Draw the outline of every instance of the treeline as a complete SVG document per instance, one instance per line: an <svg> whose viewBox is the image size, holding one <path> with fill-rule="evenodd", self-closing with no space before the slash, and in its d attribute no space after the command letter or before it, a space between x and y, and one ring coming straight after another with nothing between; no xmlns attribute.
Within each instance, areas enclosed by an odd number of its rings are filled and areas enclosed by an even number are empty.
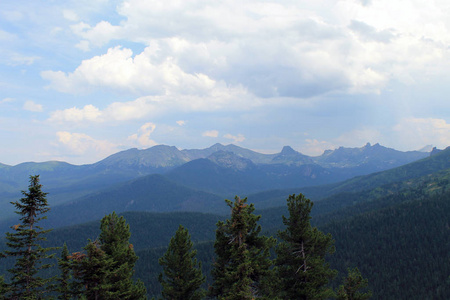
<svg viewBox="0 0 450 300"><path fill-rule="evenodd" d="M205 278L188 230L182 226L178 228L164 253L159 260L162 270L158 277L163 299L202 299L206 297L217 299L368 299L372 293L367 290L367 280L363 279L357 268L348 269L348 275L339 288L333 289L329 283L337 274L324 259L334 252L334 240L330 234L325 234L310 224L312 202L301 194L289 196L287 203L289 215L283 218L284 230L278 232L279 242L274 238L261 234L260 217L254 214L254 205L236 196L235 201L225 200L231 211L230 218L217 224L214 246L214 262L211 269L212 281L208 288L203 289ZM133 275L137 258L133 245L129 243L130 235L129 224L115 213L105 216L101 221L99 238L88 242L84 249L71 253L65 244L62 248L57 263L60 273L57 277L42 277L42 271L51 267L48 260L53 258L50 252L55 249L40 246L48 232L37 225L49 209L46 199L46 193L42 192L38 176L31 176L29 189L19 201L13 203L21 220L6 237L8 249L1 255L15 258L15 265L9 270L10 280L0 279L0 293L4 299L40 299L53 297L60 299L144 299L148 296L144 284L139 280L134 280Z"/></svg>

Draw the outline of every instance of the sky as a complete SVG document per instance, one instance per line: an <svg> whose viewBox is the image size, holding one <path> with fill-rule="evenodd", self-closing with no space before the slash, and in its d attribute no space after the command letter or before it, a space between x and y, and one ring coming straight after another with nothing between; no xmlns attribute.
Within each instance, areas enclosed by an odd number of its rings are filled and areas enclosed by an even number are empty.
<svg viewBox="0 0 450 300"><path fill-rule="evenodd" d="M442 149L450 145L450 2L446 0L280 0L276 1L144 0L17 0L0 2L0 163L14 165L22 162L58 160L76 164L93 163L119 151L134 148L144 149L161 144L187 149L203 149L216 143L233 144L264 153L277 153L287 144L301 153L313 156L338 147L361 147L368 142L404 151L417 150L429 145Z"/></svg>

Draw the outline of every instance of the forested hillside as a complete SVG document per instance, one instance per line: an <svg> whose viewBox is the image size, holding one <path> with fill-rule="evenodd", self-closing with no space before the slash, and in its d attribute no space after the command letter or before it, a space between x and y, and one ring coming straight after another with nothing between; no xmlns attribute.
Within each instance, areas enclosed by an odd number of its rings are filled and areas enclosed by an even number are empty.
<svg viewBox="0 0 450 300"><path fill-rule="evenodd" d="M255 205L262 236L279 238L277 232L284 228L282 216L287 216L286 198L291 194L303 193L308 197L315 199L310 221L324 233L330 233L335 242L335 253L325 256L332 269L336 269L340 274L329 283L335 290L346 275L347 269L357 267L368 281L374 299L447 299L450 295L450 227L449 223L450 207L450 169L448 164L449 148L429 158L394 169L352 179L338 184L316 187L272 191L250 195L248 201ZM213 264L217 259L214 246L217 223L230 217L230 209L220 197L180 186L160 175L151 175L131 182L110 191L98 194L98 198L86 198L82 205L69 207L75 224L77 216L86 215L99 219L117 209L130 225L130 243L139 258L135 267L135 278L140 278L145 285L148 295L158 296L163 291L157 276L163 271L158 261L165 253L170 240L180 224L188 229L197 252L196 257L202 264L202 270L206 277L205 288L213 284L215 279L211 275ZM46 247L67 245L69 252L82 252L89 238L94 242L101 234L99 221L55 229L47 235L48 240L41 244ZM143 211L127 212L131 203L146 211L152 206L166 207L167 213L147 212ZM13 260L5 259L1 265L0 274L7 274L6 269L13 266ZM180 206L180 210L190 206L197 208L190 212L170 212ZM192 211L199 210L219 211L221 214L197 213ZM146 188L152 186L159 194L148 194ZM178 201L186 195L191 195L192 202ZM0 252L8 249L3 241L0 246ZM272 248L272 258L276 258L275 251L278 246ZM52 208L54 214L59 215L59 208ZM56 269L51 269L48 274L58 274ZM45 228L54 228L48 223L43 223ZM203 198L206 202L196 201Z"/></svg>

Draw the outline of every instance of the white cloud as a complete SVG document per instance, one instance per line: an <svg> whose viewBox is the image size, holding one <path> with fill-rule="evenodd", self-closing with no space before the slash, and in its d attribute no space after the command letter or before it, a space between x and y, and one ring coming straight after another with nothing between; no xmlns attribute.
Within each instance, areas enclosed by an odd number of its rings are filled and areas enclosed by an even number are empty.
<svg viewBox="0 0 450 300"><path fill-rule="evenodd" d="M244 141L245 139L245 137L241 134L239 134L236 136L229 134L225 134L224 137L225 138L233 140L234 143L238 143Z"/></svg>
<svg viewBox="0 0 450 300"><path fill-rule="evenodd" d="M183 120L179 120L175 122L180 126L184 126L186 123L187 122Z"/></svg>
<svg viewBox="0 0 450 300"><path fill-rule="evenodd" d="M102 113L99 109L92 105L87 105L80 109L75 107L63 110L58 110L51 113L50 116L49 121L56 122L80 122L91 121L98 122L102 121Z"/></svg>
<svg viewBox="0 0 450 300"><path fill-rule="evenodd" d="M66 9L64 10L63 11L63 17L68 20L71 21L78 21L79 19L79 17L75 11Z"/></svg>
<svg viewBox="0 0 450 300"><path fill-rule="evenodd" d="M29 100L24 103L23 108L25 110L35 112L42 112L43 110L43 106L40 104L38 104L30 100Z"/></svg>
<svg viewBox="0 0 450 300"><path fill-rule="evenodd" d="M202 94L209 91L216 86L216 82L205 75L199 73L193 74L189 74L183 71L171 57L167 57L162 61L155 61L153 53L153 49L149 47L145 49L142 53L133 57L133 53L130 49L119 47L110 48L106 54L100 56L96 56L88 60L84 60L78 68L72 73L67 74L63 72L45 71L41 73L42 77L50 81L50 87L62 92L75 93L82 91L87 91L91 88L105 88L131 92L144 95L155 94L166 94L180 92L184 94Z"/></svg>
<svg viewBox="0 0 450 300"><path fill-rule="evenodd" d="M117 151L117 146L109 141L103 140L97 140L83 133L72 133L65 131L60 131L56 133L59 143L67 150L74 155L85 155L89 154L93 157L91 159L94 161L99 158L103 158Z"/></svg>
<svg viewBox="0 0 450 300"><path fill-rule="evenodd" d="M86 41L96 47L102 46L114 37L118 37L119 30L121 32L121 27L112 25L108 22L104 21L101 21L93 27L83 22L71 26L73 32L82 37Z"/></svg>
<svg viewBox="0 0 450 300"><path fill-rule="evenodd" d="M445 148L450 146L450 125L445 119L427 118L403 118L398 124L394 126L394 134L395 132L393 143L398 149L419 149L426 145L430 145L431 144L439 148Z"/></svg>
<svg viewBox="0 0 450 300"><path fill-rule="evenodd" d="M151 147L157 145L157 144L154 140L150 139L150 135L155 131L156 125L150 122L148 122L141 126L137 134L134 134L128 137L128 140L135 142L137 142L140 146L147 147Z"/></svg>
<svg viewBox="0 0 450 300"><path fill-rule="evenodd" d="M202 133L202 136L207 137L217 138L219 134L220 133L216 130L208 130L210 131L206 131Z"/></svg>
<svg viewBox="0 0 450 300"><path fill-rule="evenodd" d="M241 88L234 88L218 87L209 94L203 95L186 95L178 94L158 96L149 96L137 98L136 100L124 102L114 102L109 105L103 110L91 105L87 105L80 109L75 107L63 110L58 110L50 113L49 121L54 122L81 122L88 121L95 122L124 121L141 119L178 111L184 112L199 111L203 112L216 111L248 110L256 106L260 106L261 102L256 100L253 96L248 94L246 90Z"/></svg>
<svg viewBox="0 0 450 300"><path fill-rule="evenodd" d="M0 104L4 103L8 103L16 101L14 100L16 99L12 98L6 97L8 98L2 98L4 99L0 100Z"/></svg>
<svg viewBox="0 0 450 300"><path fill-rule="evenodd" d="M149 46L144 52L134 58L135 64L143 54L149 63L142 65L142 69L129 74L138 73L148 80L149 89L143 89L148 93L172 92L178 86L187 93L192 93L188 88L202 80L195 75L200 74L212 82L223 81L230 85L242 85L253 93L263 97L309 97L331 92L377 93L393 78L409 84L423 79L424 72L443 73L448 69L450 60L446 45L450 42L448 15L450 9L439 1L392 2L387 0L373 1L296 1L261 2L252 0L238 4L232 0L218 2L213 4L209 1L166 1L163 6L157 1L129 0L117 5L117 13L125 18L117 26L105 20L92 25L81 22L71 28L82 40L78 46L86 51L92 45L98 47L115 40L125 40L140 43ZM126 86L136 90L143 90L138 76L130 77L138 80L109 81L87 80L79 85L121 87ZM162 71L160 75L166 74L168 68L171 77L177 84L163 76L161 80L152 75L154 67ZM134 61L130 56L111 62L111 69L119 69L124 60ZM74 73L67 74L57 80L73 80L82 69L81 65ZM62 85L60 90L71 91ZM58 83L54 82L53 86L58 89ZM50 75L44 73L48 80ZM198 86L194 91L199 92Z"/></svg>

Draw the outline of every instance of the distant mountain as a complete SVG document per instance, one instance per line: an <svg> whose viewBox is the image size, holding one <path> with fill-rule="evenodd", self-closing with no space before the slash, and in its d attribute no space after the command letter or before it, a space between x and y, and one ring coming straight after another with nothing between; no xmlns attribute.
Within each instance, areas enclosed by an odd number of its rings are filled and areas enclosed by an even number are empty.
<svg viewBox="0 0 450 300"><path fill-rule="evenodd" d="M308 156L302 154L296 151L289 146L284 146L281 152L274 157L271 161L271 163L276 164L296 165L311 164L313 163L313 160Z"/></svg>
<svg viewBox="0 0 450 300"><path fill-rule="evenodd" d="M143 176L154 174L165 174L174 181L192 188L203 190L228 197L238 194L256 193L263 190L291 188L325 184L344 180L358 175L362 175L390 168L428 156L430 154L416 151L403 152L383 147L377 144L373 146L367 145L361 148L340 148L333 151L327 151L320 157L310 157L302 154L286 145L279 154L263 154L233 145L216 144L205 149L180 150L172 146L158 145L145 150L131 149L114 154L94 164L77 166L62 162L53 161L40 163L25 163L14 166L0 164L0 219L13 215L13 209L9 202L21 198L20 191L27 188L29 175L39 174L45 191L49 193L48 198L52 207Z"/></svg>
<svg viewBox="0 0 450 300"><path fill-rule="evenodd" d="M153 174L120 184L103 191L88 195L71 202L53 207L48 214L48 219L42 222L45 227L58 227L82 223L93 220L100 219L105 215L114 211L118 213L129 211L166 212L182 211L203 212L225 212L226 208L223 204L224 199L215 195L209 193L188 188L171 181L159 174Z"/></svg>
<svg viewBox="0 0 450 300"><path fill-rule="evenodd" d="M364 167L369 169L373 172L392 168L427 157L430 152L413 151L403 152L381 146L378 143L372 146L368 142L363 148L347 148L341 147L335 150L327 150L320 156L315 158L314 161L324 167L338 167L345 168Z"/></svg>

